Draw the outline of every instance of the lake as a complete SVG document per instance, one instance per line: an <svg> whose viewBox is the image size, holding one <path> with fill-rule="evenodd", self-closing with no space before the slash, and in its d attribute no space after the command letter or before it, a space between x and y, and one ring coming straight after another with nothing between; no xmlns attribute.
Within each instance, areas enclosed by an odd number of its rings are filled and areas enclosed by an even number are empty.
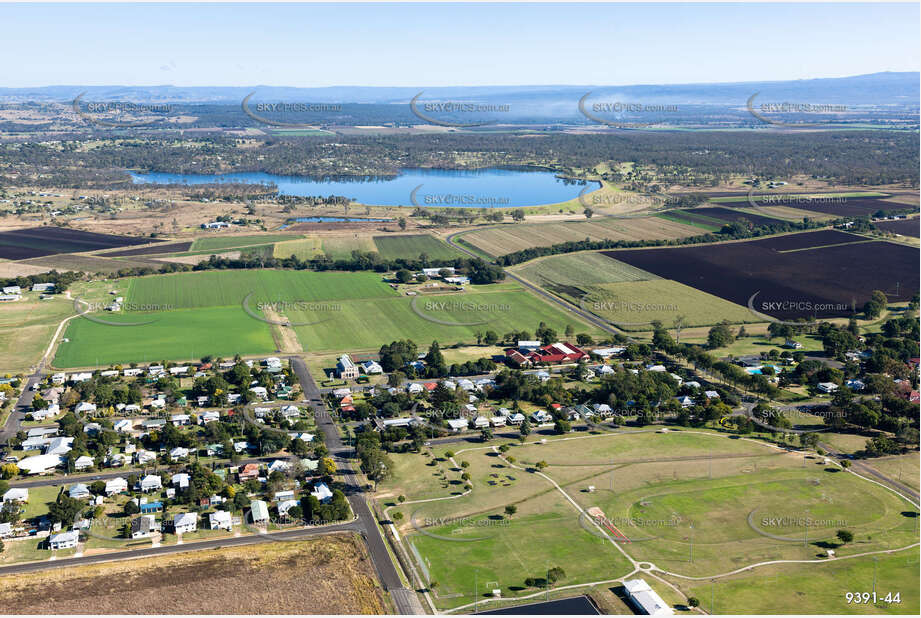
<svg viewBox="0 0 921 618"><path fill-rule="evenodd" d="M457 170L440 170L411 168L394 177L340 177L324 179L301 176L284 176L258 172L244 172L215 175L200 174L146 173L129 172L135 184L203 184L226 183L275 184L282 195L310 196L344 196L363 204L389 206L509 208L565 202L577 197L586 185L582 182L565 180L557 177L554 172L541 169L517 169L489 168L475 171ZM592 188L600 188L599 183L591 181Z"/></svg>

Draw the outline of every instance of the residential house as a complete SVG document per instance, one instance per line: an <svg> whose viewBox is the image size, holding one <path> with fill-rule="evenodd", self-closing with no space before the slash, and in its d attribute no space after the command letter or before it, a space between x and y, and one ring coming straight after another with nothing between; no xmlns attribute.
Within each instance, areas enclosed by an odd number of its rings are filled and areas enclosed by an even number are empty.
<svg viewBox="0 0 921 618"><path fill-rule="evenodd" d="M114 423L114 430L119 433L127 433L131 431L133 427L132 421L128 419L122 419Z"/></svg>
<svg viewBox="0 0 921 618"><path fill-rule="evenodd" d="M77 546L79 539L79 531L75 530L54 534L49 538L48 543L49 549L54 550L59 550L73 548Z"/></svg>
<svg viewBox="0 0 921 618"><path fill-rule="evenodd" d="M162 489L162 481L160 475L145 475L139 483L141 492L148 492Z"/></svg>
<svg viewBox="0 0 921 618"><path fill-rule="evenodd" d="M250 504L250 513L253 524L267 524L269 521L269 514L266 502L259 500L253 500Z"/></svg>
<svg viewBox="0 0 921 618"><path fill-rule="evenodd" d="M2 501L3 504L9 503L27 503L29 492L28 488L11 488L3 494Z"/></svg>
<svg viewBox="0 0 921 618"><path fill-rule="evenodd" d="M229 511L219 510L209 514L209 528L213 530L221 529L231 531L232 529L232 516Z"/></svg>
<svg viewBox="0 0 921 618"><path fill-rule="evenodd" d="M174 516L173 521L173 525L175 533L178 534L193 532L197 530L197 515L194 513L179 513Z"/></svg>
<svg viewBox="0 0 921 618"><path fill-rule="evenodd" d="M250 479L258 478L259 474L259 468L258 464L252 463L247 463L238 474L240 482L243 482Z"/></svg>
<svg viewBox="0 0 921 618"><path fill-rule="evenodd" d="M820 383L816 387L820 392L827 393L833 393L838 390L838 385L834 383L828 382Z"/></svg>
<svg viewBox="0 0 921 618"><path fill-rule="evenodd" d="M468 429L468 423L466 419L447 419L447 424L451 431L455 432L459 432L464 431Z"/></svg>
<svg viewBox="0 0 921 618"><path fill-rule="evenodd" d="M174 474L171 480L172 485L181 489L189 487L190 478L189 474L183 473Z"/></svg>
<svg viewBox="0 0 921 618"><path fill-rule="evenodd" d="M333 494L325 483L320 483L314 486L313 492L311 490L311 495L316 498L319 502L323 503L327 502L332 498Z"/></svg>
<svg viewBox="0 0 921 618"><path fill-rule="evenodd" d="M86 470L92 468L95 464L95 460L91 457L85 455L80 457L75 460L74 465L75 470L79 471Z"/></svg>
<svg viewBox="0 0 921 618"><path fill-rule="evenodd" d="M112 496L127 491L128 487L127 481L124 478L119 477L107 480L105 484L105 492L106 496Z"/></svg>
<svg viewBox="0 0 921 618"><path fill-rule="evenodd" d="M147 515L143 515L131 521L131 539L137 539L146 538L150 537L156 526L156 519L154 515L149 514Z"/></svg>
<svg viewBox="0 0 921 618"><path fill-rule="evenodd" d="M153 462L156 458L156 454L150 450L138 450L135 454L135 460L138 464L143 465Z"/></svg>
<svg viewBox="0 0 921 618"><path fill-rule="evenodd" d="M182 447L176 447L169 451L169 456L171 461L175 462L188 457L189 453L189 449Z"/></svg>
<svg viewBox="0 0 921 618"><path fill-rule="evenodd" d="M364 372L369 375L382 374L383 370L381 366L377 361L369 360L361 363L361 367Z"/></svg>
<svg viewBox="0 0 921 618"><path fill-rule="evenodd" d="M293 499L288 499L278 503L277 508L279 515L285 516L291 508L298 505L298 501Z"/></svg>

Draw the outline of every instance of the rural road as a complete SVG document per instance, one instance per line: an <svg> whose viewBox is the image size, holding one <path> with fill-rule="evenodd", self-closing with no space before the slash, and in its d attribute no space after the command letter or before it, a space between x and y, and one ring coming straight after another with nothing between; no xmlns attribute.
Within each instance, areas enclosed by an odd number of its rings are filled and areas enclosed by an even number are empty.
<svg viewBox="0 0 921 618"><path fill-rule="evenodd" d="M301 358L292 356L289 361L301 384L305 400L309 401L319 428L323 435L325 443L336 463L337 471L341 473L347 486L346 491L347 498L353 511L358 518L356 524L366 542L376 571L383 586L390 594L397 611L401 614L413 615L425 613L415 591L408 589L404 586L388 550L385 539L376 523L376 519L366 501L361 483L355 474L350 461L351 449L344 445L338 431L336 424L327 411L324 403L312 403L316 399L322 399L321 392Z"/></svg>
<svg viewBox="0 0 921 618"><path fill-rule="evenodd" d="M258 534L173 545L87 556L64 558L4 566L0 567L0 575L16 574L52 568L59 568L92 564L114 561L158 556L176 553L277 541L291 541L349 531L360 532L358 522L352 522L312 529L302 529L270 533Z"/></svg>

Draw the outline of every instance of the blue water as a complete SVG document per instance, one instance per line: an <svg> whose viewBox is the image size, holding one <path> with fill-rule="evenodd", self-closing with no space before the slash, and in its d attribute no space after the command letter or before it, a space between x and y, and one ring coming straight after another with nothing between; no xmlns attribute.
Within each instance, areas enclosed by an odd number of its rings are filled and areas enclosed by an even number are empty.
<svg viewBox="0 0 921 618"><path fill-rule="evenodd" d="M299 176L283 176L257 172L242 172L217 175L129 172L134 183L173 184L246 183L276 184L281 195L314 196L344 196L363 204L389 206L505 208L565 202L577 197L586 184L558 179L553 172L535 169L531 170L490 168L475 171L422 169L411 168L394 177L341 177L322 179ZM599 188L599 184L592 181L590 191Z"/></svg>
<svg viewBox="0 0 921 618"><path fill-rule="evenodd" d="M764 365L766 366L755 368L749 368L745 371L751 375L758 375L762 374L763 367L772 367L775 371L775 376L778 372L776 367L771 365Z"/></svg>

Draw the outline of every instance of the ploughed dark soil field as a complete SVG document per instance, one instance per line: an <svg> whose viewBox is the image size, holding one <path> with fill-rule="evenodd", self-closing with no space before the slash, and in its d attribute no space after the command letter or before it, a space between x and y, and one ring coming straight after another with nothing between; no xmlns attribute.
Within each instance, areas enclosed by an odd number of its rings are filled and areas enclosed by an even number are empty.
<svg viewBox="0 0 921 618"><path fill-rule="evenodd" d="M103 257L123 257L184 252L189 250L193 243L191 240L186 242L170 243L164 243L154 246L122 250L100 254Z"/></svg>
<svg viewBox="0 0 921 618"><path fill-rule="evenodd" d="M889 201L885 201L885 197L845 197L823 196L811 197L804 196L798 197L794 195L773 194L764 196L755 195L751 198L758 206L780 206L827 214L840 217L848 217L871 216L878 211L897 211L916 208L908 204L901 204Z"/></svg>
<svg viewBox="0 0 921 618"><path fill-rule="evenodd" d="M707 224L719 224L716 222L728 223L738 221L747 221L755 226L759 226L775 224L784 222L782 220L761 215L756 215L721 207L703 207L686 210L682 210L675 214L681 218L696 222Z"/></svg>
<svg viewBox="0 0 921 618"><path fill-rule="evenodd" d="M883 231L917 238L921 236L921 226L919 226L919 218L906 219L891 221L881 221L873 223L876 227Z"/></svg>
<svg viewBox="0 0 921 618"><path fill-rule="evenodd" d="M139 238L87 232L80 230L49 226L38 227L0 232L0 258L15 260L25 259L55 254L83 252L158 242L148 238Z"/></svg>
<svg viewBox="0 0 921 618"><path fill-rule="evenodd" d="M891 301L907 301L919 288L918 249L882 241L868 241L858 236L832 230L826 230L750 241L701 246L658 249L604 251L604 255L655 274L696 288L779 319L792 319L813 316L817 318L846 316L861 308L874 290L883 290Z"/></svg>

